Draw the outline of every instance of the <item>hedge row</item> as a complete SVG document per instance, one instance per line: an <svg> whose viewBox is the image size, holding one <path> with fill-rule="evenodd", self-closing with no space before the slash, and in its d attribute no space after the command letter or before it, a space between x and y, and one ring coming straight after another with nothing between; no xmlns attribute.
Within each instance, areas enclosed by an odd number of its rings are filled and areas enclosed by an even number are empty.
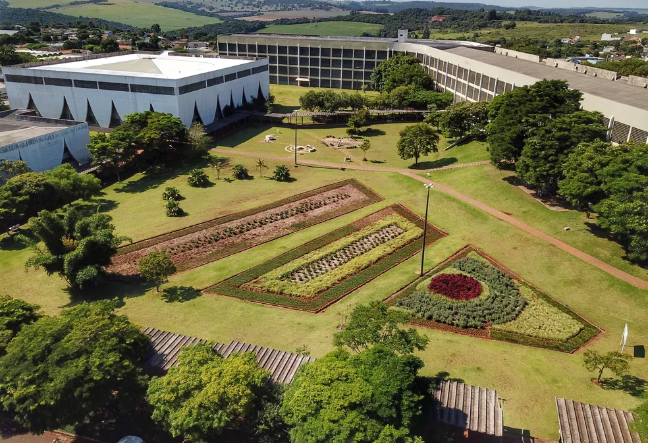
<svg viewBox="0 0 650 443"><path fill-rule="evenodd" d="M293 232L329 220L383 200L383 198L354 178L341 181L292 196L275 202L217 218L136 242L119 248L118 254L125 254L155 245L159 243L197 232L272 209L339 188L346 185L352 185L368 198L355 204L327 213L304 222L295 223L291 227ZM238 252L249 247L242 244L243 247L236 248Z"/></svg>
<svg viewBox="0 0 650 443"><path fill-rule="evenodd" d="M360 221L369 219L377 213L368 216L354 223L338 229L252 268L214 285L204 289L205 292L228 296L250 301L276 305L313 312L317 312L339 299L367 283L383 273L417 253L420 249L421 245L419 237L399 249L379 260L372 265L347 278L334 286L312 298L308 299L245 289L240 287L277 268L362 229ZM413 223L422 225L422 219L399 205L393 205L388 207ZM446 234L431 226L427 233L427 246L441 238Z"/></svg>
<svg viewBox="0 0 650 443"><path fill-rule="evenodd" d="M386 304L390 306L396 306L399 300L409 296L417 290L417 286L427 279L451 266L455 261L466 257L472 252L476 253L499 269L507 273L513 278L519 281L520 285L524 286L535 293L540 299L562 312L567 314L583 325L583 329L576 335L565 341L538 338L516 333L493 329L489 332L490 338L503 341L567 352L573 352L600 333L600 329L590 323L567 307L532 286L501 265L489 259L477 249L473 247L467 247L443 262L428 274L408 285L403 289L386 300ZM413 315L410 322L414 324L442 330L450 330L449 327L438 327L439 323L433 321L429 321Z"/></svg>

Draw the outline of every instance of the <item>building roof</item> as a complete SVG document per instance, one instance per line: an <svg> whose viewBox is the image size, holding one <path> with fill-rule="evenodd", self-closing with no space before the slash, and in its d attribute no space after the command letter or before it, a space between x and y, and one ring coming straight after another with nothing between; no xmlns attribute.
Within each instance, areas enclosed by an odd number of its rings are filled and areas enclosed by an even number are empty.
<svg viewBox="0 0 650 443"><path fill-rule="evenodd" d="M621 81L613 81L563 69L555 68L544 64L501 55L492 52L480 51L462 47L448 49L448 52L464 57L542 80L543 79L552 79L567 80L570 88L579 90L592 95L646 110L648 109L648 95L646 91Z"/></svg>
<svg viewBox="0 0 650 443"><path fill-rule="evenodd" d="M84 123L80 122L34 117L26 118L11 114L3 118L0 118L0 147L5 146L22 141L31 139L39 136L64 130L71 126Z"/></svg>
<svg viewBox="0 0 650 443"><path fill-rule="evenodd" d="M280 383L291 383L298 369L303 364L316 360L311 357L235 341L228 344L214 343L212 347L226 359L234 353L255 352L258 364L264 369L270 372L270 378L274 381ZM167 371L178 364L177 360L182 348L200 343L209 343L206 340L160 330L153 328L146 328L143 332L151 338L151 349L145 360L146 367Z"/></svg>
<svg viewBox="0 0 650 443"><path fill-rule="evenodd" d="M635 432L630 432L628 425L634 418L631 413L578 402L556 397L556 405L562 443L641 443L639 435Z"/></svg>
<svg viewBox="0 0 650 443"><path fill-rule="evenodd" d="M503 436L503 412L498 400L496 391L482 387L473 386L460 382L447 380L439 382L434 392L434 398L437 402L436 408L434 412L434 419L445 424L477 432L495 436Z"/></svg>
<svg viewBox="0 0 650 443"><path fill-rule="evenodd" d="M110 57L95 58L65 63L58 63L29 67L28 69L69 72L140 76L152 78L179 79L199 74L211 72L252 62L250 60L217 58L189 57L165 55L141 54L127 54Z"/></svg>

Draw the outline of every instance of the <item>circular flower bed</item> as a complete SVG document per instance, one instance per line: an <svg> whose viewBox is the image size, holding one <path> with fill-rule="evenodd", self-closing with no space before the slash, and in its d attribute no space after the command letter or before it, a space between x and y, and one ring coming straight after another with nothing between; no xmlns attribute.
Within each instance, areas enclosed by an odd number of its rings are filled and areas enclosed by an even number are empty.
<svg viewBox="0 0 650 443"><path fill-rule="evenodd" d="M481 296L482 288L480 282L473 278L462 274L439 274L432 278L427 288L433 292L455 300L470 300Z"/></svg>

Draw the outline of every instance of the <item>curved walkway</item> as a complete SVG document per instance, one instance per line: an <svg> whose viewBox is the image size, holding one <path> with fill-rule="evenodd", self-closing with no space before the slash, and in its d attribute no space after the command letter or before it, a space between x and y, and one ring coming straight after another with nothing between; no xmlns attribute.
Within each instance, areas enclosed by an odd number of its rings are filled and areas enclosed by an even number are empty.
<svg viewBox="0 0 650 443"><path fill-rule="evenodd" d="M446 186L434 182L418 175L414 171L409 169L363 165L348 163L344 164L300 159L298 164L308 166L316 166L340 169L347 169L399 173L425 183L433 183L437 190L448 194L477 208L497 218L521 229L602 270L615 277L641 289L648 290L648 282L627 273L551 236L515 218ZM254 158L260 158L278 161L293 161L293 156L286 157L235 151L231 149L222 149L216 148L211 151L227 154L231 154ZM418 171L423 172L434 170L449 169L477 165L490 163L487 161L482 161L448 166L440 168Z"/></svg>

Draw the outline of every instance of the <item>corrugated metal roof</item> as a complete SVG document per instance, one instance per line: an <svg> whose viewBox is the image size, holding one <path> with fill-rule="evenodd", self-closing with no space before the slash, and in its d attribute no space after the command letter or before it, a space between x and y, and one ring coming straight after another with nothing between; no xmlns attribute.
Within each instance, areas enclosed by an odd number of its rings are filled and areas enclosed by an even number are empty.
<svg viewBox="0 0 650 443"><path fill-rule="evenodd" d="M562 443L642 443L637 432L630 432L628 425L634 418L632 413L602 407L556 397L556 405Z"/></svg>
<svg viewBox="0 0 650 443"><path fill-rule="evenodd" d="M226 358L235 353L252 352L256 355L258 364L264 369L268 371L272 380L279 383L291 383L300 365L314 361L313 357L306 356L236 341L232 341L228 344L216 343L212 346L221 355ZM151 338L151 349L145 360L145 366L165 371L178 364L178 356L183 347L201 343L207 343L207 340L192 337L151 328L146 328L143 332Z"/></svg>
<svg viewBox="0 0 650 443"><path fill-rule="evenodd" d="M434 391L434 397L437 403L433 419L448 425L458 427L485 434L499 436L503 436L503 412L498 400L497 392L483 387L478 387L455 381L441 381Z"/></svg>

